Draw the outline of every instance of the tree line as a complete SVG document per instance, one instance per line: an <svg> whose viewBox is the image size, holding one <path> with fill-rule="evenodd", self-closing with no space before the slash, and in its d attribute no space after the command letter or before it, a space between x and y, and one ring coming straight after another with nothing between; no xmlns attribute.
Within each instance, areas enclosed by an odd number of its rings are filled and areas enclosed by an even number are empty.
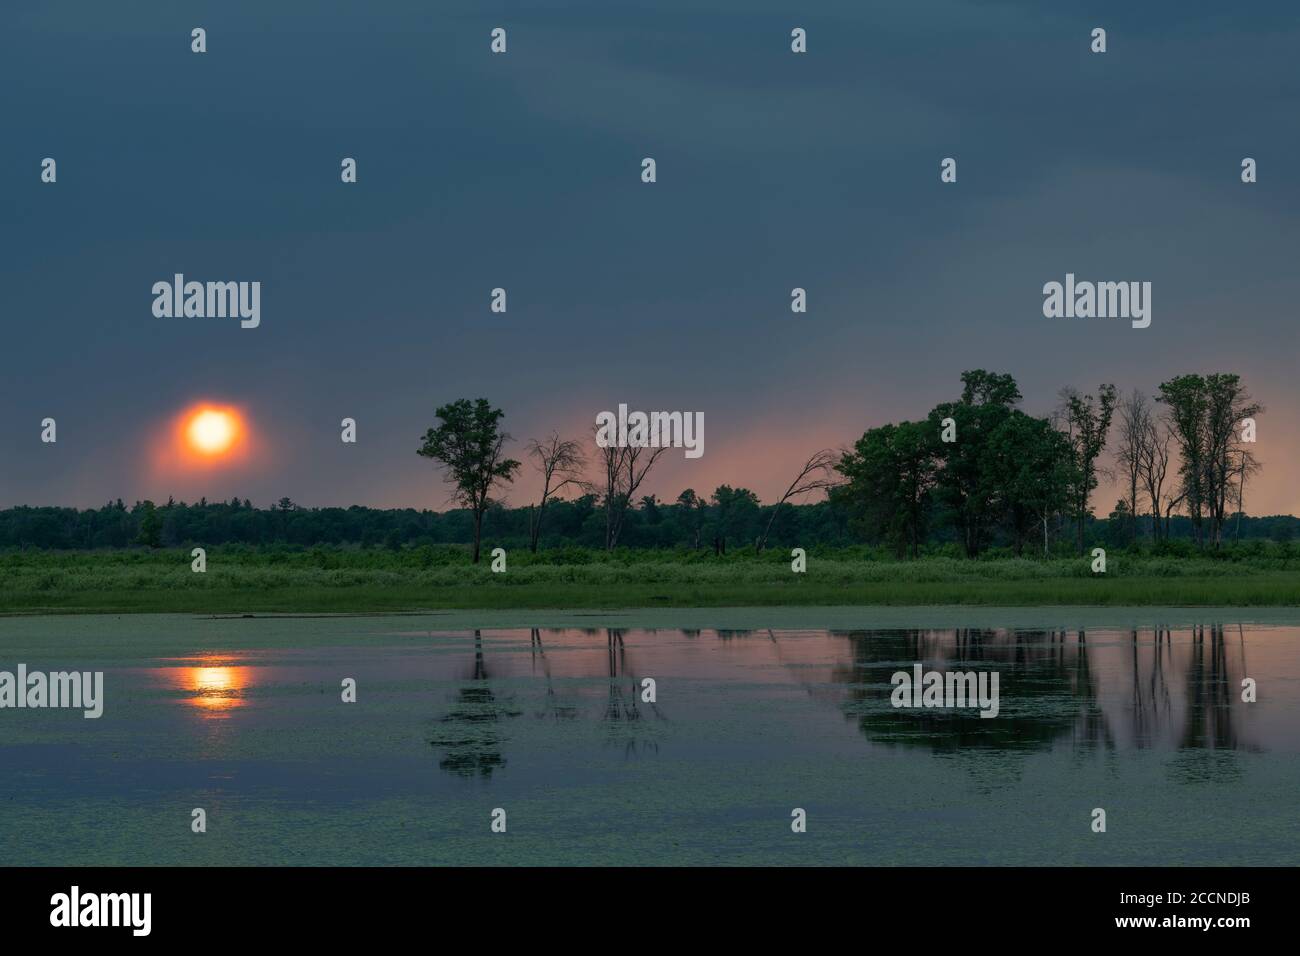
<svg viewBox="0 0 1300 956"><path fill-rule="evenodd" d="M1017 555L1040 533L1043 554L1050 552L1052 535L1072 529L1077 552L1083 554L1100 476L1117 478L1123 490L1108 519L1126 542L1169 540L1176 513L1185 513L1190 536L1198 547L1220 548L1231 520L1233 537L1240 537L1247 483L1261 468L1251 449L1261 405L1253 400L1237 374L1182 374L1160 384L1152 397L1137 389L1122 398L1113 384L1102 384L1092 393L1063 388L1058 406L1047 416L1035 417L1016 407L1023 399L1012 376L973 369L962 374L961 397L934 407L925 419L869 429L836 466L847 481L831 490L831 496L847 503L859 530L914 556L934 526L948 525L971 558L981 553L998 537L1010 541ZM1113 466L1103 466L1105 451L1113 445Z"/></svg>
<svg viewBox="0 0 1300 956"><path fill-rule="evenodd" d="M1114 423L1119 436L1114 461L1127 489L1110 517L1134 545L1144 532L1155 543L1169 537L1175 511L1185 511L1197 546L1220 548L1229 517L1236 517L1238 537L1247 481L1260 467L1249 446L1255 441L1255 418L1263 411L1235 373L1182 374L1160 384L1153 399L1137 389L1123 399L1113 384L1103 383L1092 394L1066 387L1051 415L1036 418L1017 407L1023 398L1012 375L977 369L961 373L961 397L935 406L925 419L869 428L851 449L814 451L770 511L767 525L752 541L761 552L786 501L819 491L862 539L888 542L900 553L916 557L936 529L955 535L967 557L976 557L1003 538L1021 555L1030 539L1041 537L1042 554L1050 554L1053 534L1071 528L1078 554L1084 553L1099 478L1114 473L1103 463ZM604 548L617 547L640 489L665 448L597 446L591 471L581 442L553 435L528 443L528 454L544 480L540 499L530 511L531 546L535 551L549 503L568 485L592 495L604 514ZM418 453L439 463L456 501L474 516L473 561L479 558L482 520L498 489L509 485L524 464L504 455L510 437L500 426L505 413L481 399L457 401L437 409L438 425L429 429ZM704 503L689 489L676 502L685 514L711 512L715 549L723 550L737 515L759 511L758 498L748 490L722 486Z"/></svg>
<svg viewBox="0 0 1300 956"><path fill-rule="evenodd" d="M973 370L961 374L961 395L934 407L925 418L869 428L851 448L815 450L799 465L781 496L765 504L749 489L724 484L703 495L690 487L666 502L642 489L665 448L589 447L555 432L523 444L524 462L507 456L512 437L503 429L504 412L481 398L442 405L416 453L436 463L453 496L451 510L302 507L286 497L264 509L238 497L226 502L111 502L98 509L18 507L0 511L0 547L85 548L202 544L402 546L428 544L466 544L477 561L484 537L508 547L683 548L724 554L731 547L880 545L914 558L928 548L945 547L975 558L995 547L1015 553L1081 551L1098 541L1111 547L1185 539L1202 548L1219 548L1227 538L1290 540L1300 522L1289 516L1254 518L1243 515L1246 486L1261 467L1250 450L1255 419L1262 411L1235 374L1181 375L1159 385L1153 397L1136 390L1124 398L1108 383L1087 394L1067 387L1053 412L1040 418L1020 410L1020 390L1010 375ZM524 467L535 469L541 486L536 500L520 507L505 507L502 497ZM1094 515L1094 493L1102 476L1116 478L1122 494L1106 519Z"/></svg>
<svg viewBox="0 0 1300 956"><path fill-rule="evenodd" d="M0 550L23 549L84 550L110 548L238 545L301 548L324 546L387 548L452 545L472 548L474 520L467 510L382 509L363 507L306 507L286 499L261 508L241 498L228 501L169 502L151 507L152 502L114 502L90 509L21 506L0 510ZM628 512L618 549L692 549L705 554L723 553L743 548L751 550L767 530L767 548L844 548L875 544L893 548L892 542L867 536L851 526L851 515L830 502L788 503L777 511L770 503L750 508L745 488L718 496L688 493L689 506L647 494ZM605 518L593 495L552 501L539 549L605 549ZM535 508L494 505L484 514L482 539L509 549L529 549ZM1244 517L1235 536L1243 540L1300 541L1300 519L1290 516ZM1088 519L1088 546L1123 547L1131 541L1128 517ZM922 550L964 553L954 532L939 524L931 529ZM1189 544L1194 540L1189 517L1179 514L1170 520L1169 541ZM1061 538L1053 527L1052 553L1076 552L1069 527ZM995 536L993 554L1012 551L1011 541Z"/></svg>

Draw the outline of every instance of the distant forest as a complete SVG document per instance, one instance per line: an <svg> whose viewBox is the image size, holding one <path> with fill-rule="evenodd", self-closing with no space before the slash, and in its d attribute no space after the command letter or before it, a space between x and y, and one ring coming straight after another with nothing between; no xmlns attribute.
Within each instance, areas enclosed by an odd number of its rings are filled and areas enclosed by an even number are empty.
<svg viewBox="0 0 1300 956"><path fill-rule="evenodd" d="M317 544L397 548L422 545L473 544L473 516L465 508L443 512L409 509L302 507L285 498L267 508L256 508L248 501L151 504L114 502L97 509L17 507L0 511L0 548L95 549L146 545L173 546L228 544L310 546ZM635 548L730 549L753 546L770 519L772 505L762 506L745 497L732 507L689 494L693 504L666 503L647 495L629 512L620 545ZM784 504L772 524L768 547L827 547L880 543L856 527L849 506L823 501L813 504ZM580 546L604 549L606 521L593 494L549 503L540 548ZM484 518L484 541L510 549L530 546L530 507L506 508L490 507ZM1234 517L1228 540L1300 540L1300 517ZM1090 519L1087 526L1088 542L1113 547L1129 544L1128 514L1107 519ZM939 522L926 540L933 546L959 544L959 531ZM1193 540L1191 518L1175 515L1168 530L1171 539ZM1074 553L1073 527L1059 527L1054 550ZM146 521L156 522L156 535L151 543ZM994 543L1010 547L1009 535Z"/></svg>

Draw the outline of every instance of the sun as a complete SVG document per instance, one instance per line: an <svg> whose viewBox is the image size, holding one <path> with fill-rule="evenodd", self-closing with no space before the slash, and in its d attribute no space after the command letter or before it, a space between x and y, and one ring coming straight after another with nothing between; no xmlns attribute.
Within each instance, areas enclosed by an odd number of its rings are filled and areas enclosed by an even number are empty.
<svg viewBox="0 0 1300 956"><path fill-rule="evenodd" d="M238 414L230 410L208 407L203 407L192 413L185 424L183 433L188 447L197 454L207 457L217 457L229 452L239 437L241 426Z"/></svg>
<svg viewBox="0 0 1300 956"><path fill-rule="evenodd" d="M265 462L265 447L253 418L244 405L203 397L189 402L172 413L148 441L155 474L159 479L227 471Z"/></svg>

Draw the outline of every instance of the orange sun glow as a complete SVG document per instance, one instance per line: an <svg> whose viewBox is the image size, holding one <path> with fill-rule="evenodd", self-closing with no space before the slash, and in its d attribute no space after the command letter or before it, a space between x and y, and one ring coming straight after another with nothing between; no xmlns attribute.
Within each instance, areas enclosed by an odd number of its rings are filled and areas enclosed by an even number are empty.
<svg viewBox="0 0 1300 956"><path fill-rule="evenodd" d="M186 419L183 428L184 439L188 448L200 456L214 458L227 454L236 445L242 430L242 423L238 413L231 409L205 406L194 410Z"/></svg>

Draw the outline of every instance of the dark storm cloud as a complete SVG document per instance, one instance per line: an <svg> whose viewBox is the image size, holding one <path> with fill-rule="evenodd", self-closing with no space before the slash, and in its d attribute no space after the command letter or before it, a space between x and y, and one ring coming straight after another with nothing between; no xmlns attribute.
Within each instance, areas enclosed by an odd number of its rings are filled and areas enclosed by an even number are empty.
<svg viewBox="0 0 1300 956"><path fill-rule="evenodd" d="M111 497L208 496L441 506L445 495L414 450L437 405L460 396L489 396L521 440L557 426L575 434L616 404L704 411L709 439L699 463L666 458L656 492L741 483L770 498L806 445L849 442L871 424L921 414L956 391L960 370L981 365L1015 374L1031 411L1046 412L1061 385L1147 387L1183 370L1239 370L1270 409L1262 427L1260 495L1274 511L1298 507L1283 468L1300 450L1294 419L1296 202L1297 15L1291 4L877 3L544 3L80 4L10 6L0 46L6 148L0 158L4 372L0 382L0 503L99 503ZM151 477L141 458L150 435L181 407L200 397L241 402L274 453L261 471L169 484ZM1040 287L1065 275L1154 283L1154 324L1043 319ZM177 271L197 280L261 280L262 325L152 317L150 286ZM1260 184L1243 187L1237 173L1243 155L1260 160ZM47 414L59 420L58 447L40 445L38 424ZM508 27L510 53L489 55L488 30ZM791 26L809 29L809 55L789 54ZM358 446L337 441L342 416L359 420ZM810 313L789 313L791 287L808 288ZM341 157L358 158L359 184L339 183ZM492 287L509 289L508 314L487 312ZM1088 53L1091 27L1109 30L1109 53ZM42 157L59 160L57 186L37 181ZM942 157L958 158L958 184L938 183ZM209 53L189 53L189 30L207 28ZM639 183L641 157L657 158L659 182Z"/></svg>

